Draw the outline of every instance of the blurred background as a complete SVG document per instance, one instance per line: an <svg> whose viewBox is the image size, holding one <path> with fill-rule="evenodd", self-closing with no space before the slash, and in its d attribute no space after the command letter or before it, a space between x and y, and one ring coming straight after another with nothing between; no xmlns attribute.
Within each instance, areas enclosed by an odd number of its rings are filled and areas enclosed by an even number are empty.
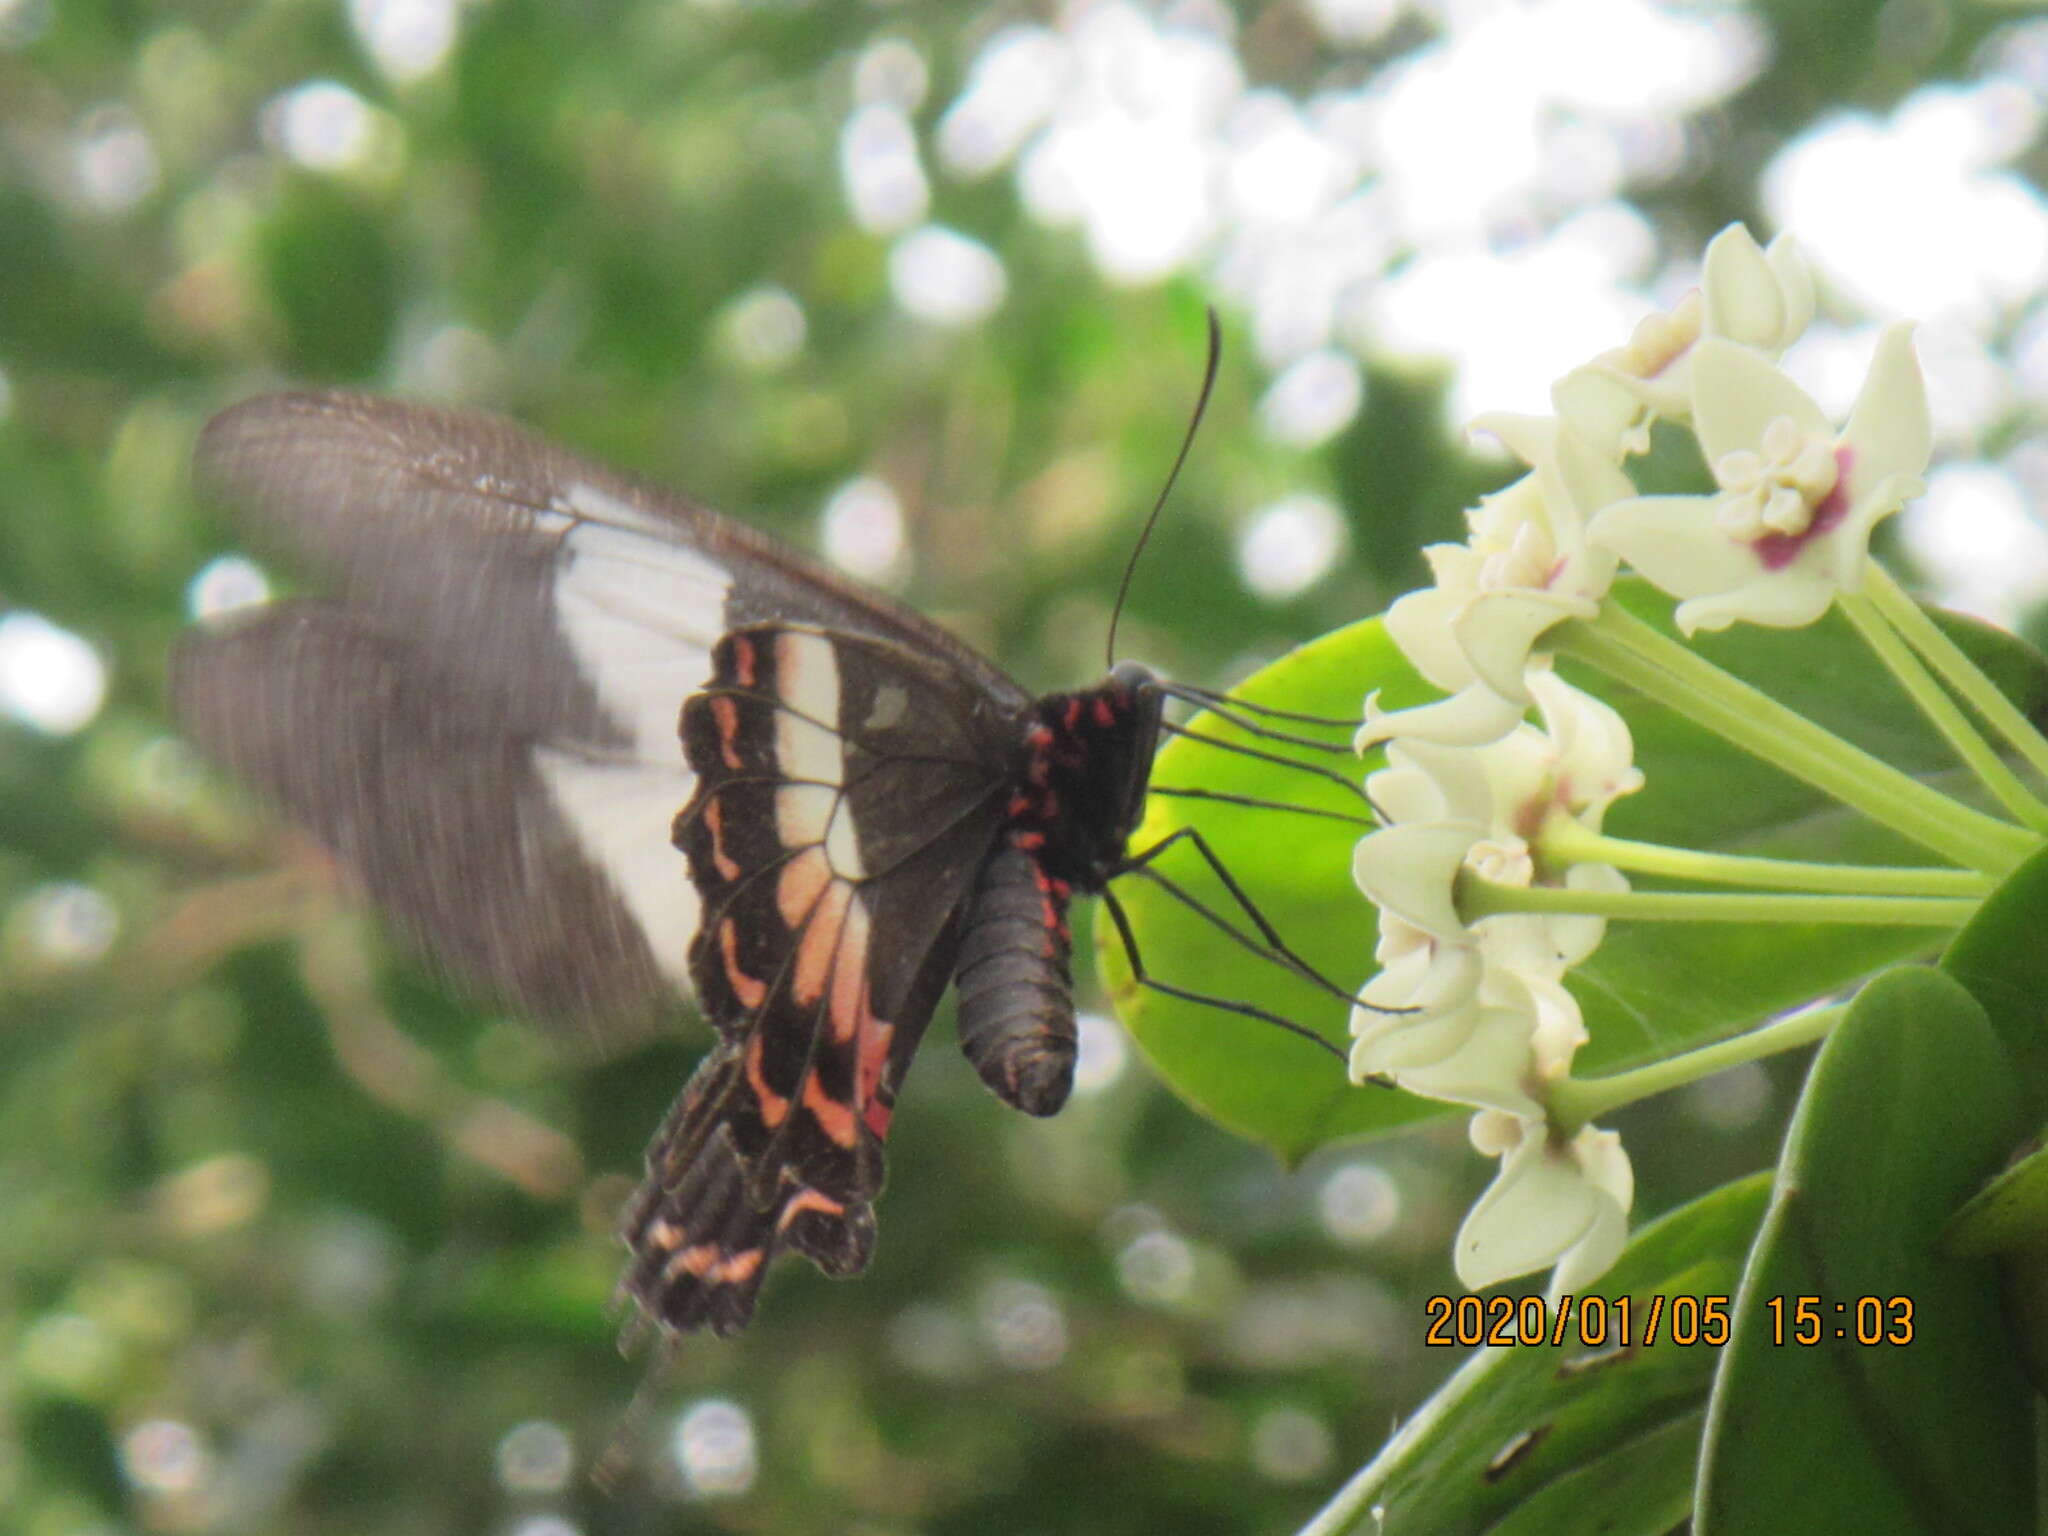
<svg viewBox="0 0 2048 1536"><path fill-rule="evenodd" d="M1916 315L1942 443L1929 497L1893 529L1901 553L1945 600L2023 626L2047 589L2047 150L2048 24L2021 6L1910 0L1678 5L1625 0L1274 0L1221 3L712 0L0 0L0 1526L34 1536L161 1532L1230 1532L1291 1530L1457 1362L1421 1347L1423 1295L1452 1288L1448 1238L1487 1174L1455 1124L1282 1169L1159 1091L1113 1021L1091 1015L1074 1104L1047 1124L1003 1111L937 1027L897 1118L876 1263L854 1284L789 1266L742 1340L693 1342L652 1397L633 1474L607 1499L586 1478L644 1373L613 1348L611 1222L649 1134L703 1042L702 1026L576 1058L444 988L332 889L316 858L193 758L164 715L166 650L190 618L283 587L186 488L191 439L216 408L283 383L345 383L494 408L787 536L938 615L1037 688L1094 676L1119 570L1183 430L1202 367L1202 306L1221 310L1228 348L1207 427L1134 586L1123 652L1215 685L1417 583L1417 549L1511 470L1464 447L1458 423L1477 409L1544 410L1547 381L1685 290L1704 240L1731 218L1797 234L1822 276L1824 317L1787 363L1827 405L1847 404L1880 320ZM1624 1119L1645 1217L1775 1156L1787 1078L1747 1067ZM1374 929L1359 902L1359 975Z"/></svg>

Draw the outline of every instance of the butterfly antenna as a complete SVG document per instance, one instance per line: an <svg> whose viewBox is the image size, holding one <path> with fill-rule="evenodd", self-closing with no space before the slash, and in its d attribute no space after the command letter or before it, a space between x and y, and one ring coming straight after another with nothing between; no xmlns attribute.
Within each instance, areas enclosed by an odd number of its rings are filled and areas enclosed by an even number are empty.
<svg viewBox="0 0 2048 1536"><path fill-rule="evenodd" d="M1137 565L1189 453L1211 397L1220 364L1221 341L1220 324L1216 309L1212 306L1207 308L1207 358L1203 382L1182 443L1170 471L1127 561L1117 595L1106 645L1106 665L1112 669L1115 664L1115 644L1117 629Z"/></svg>

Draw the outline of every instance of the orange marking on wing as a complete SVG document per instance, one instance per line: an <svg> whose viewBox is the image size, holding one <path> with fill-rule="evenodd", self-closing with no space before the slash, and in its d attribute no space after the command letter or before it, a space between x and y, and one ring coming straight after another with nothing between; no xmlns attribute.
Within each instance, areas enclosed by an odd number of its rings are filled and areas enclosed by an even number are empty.
<svg viewBox="0 0 2048 1536"><path fill-rule="evenodd" d="M838 1146L850 1150L858 1145L858 1125L853 1107L834 1100L826 1093L814 1071L806 1076L803 1092L803 1103L828 1138Z"/></svg>
<svg viewBox="0 0 2048 1536"><path fill-rule="evenodd" d="M757 1032L748 1043L744 1070L750 1088L754 1093L764 1126L772 1130L780 1126L786 1117L790 1106L789 1098L777 1092L767 1083L762 1065L764 1038Z"/></svg>
<svg viewBox="0 0 2048 1536"><path fill-rule="evenodd" d="M757 658L755 648L751 640L743 636L733 635L730 640L735 679L744 687L751 689L757 686Z"/></svg>
<svg viewBox="0 0 2048 1536"><path fill-rule="evenodd" d="M648 1242L664 1251L675 1251L682 1239L682 1231L666 1219L657 1219L647 1228L645 1236Z"/></svg>
<svg viewBox="0 0 2048 1536"><path fill-rule="evenodd" d="M1064 710L1063 723L1067 733L1072 736L1078 729L1084 702L1079 697L1069 699Z"/></svg>
<svg viewBox="0 0 2048 1536"><path fill-rule="evenodd" d="M727 980L742 1005L750 1010L759 1007L768 990L765 983L746 974L740 967L738 956L738 934L732 918L727 918L720 923L720 942Z"/></svg>
<svg viewBox="0 0 2048 1536"><path fill-rule="evenodd" d="M747 1249L724 1258L716 1244L702 1244L680 1251L664 1269L664 1280L672 1281L687 1273L709 1284L739 1283L751 1277L759 1268L766 1256L761 1248Z"/></svg>
<svg viewBox="0 0 2048 1536"><path fill-rule="evenodd" d="M737 736L739 724L737 703L730 695L714 695L710 701L710 708L719 733L722 758L728 768L735 771L743 770L744 762L737 750Z"/></svg>
<svg viewBox="0 0 2048 1536"><path fill-rule="evenodd" d="M725 853L722 846L722 812L720 800L715 796L705 801L701 818L710 833L713 862L721 878L729 882L736 881L741 873L740 866Z"/></svg>
<svg viewBox="0 0 2048 1536"><path fill-rule="evenodd" d="M735 1253L717 1266L708 1278L720 1283L740 1283L750 1278L761 1266L765 1259L765 1251L759 1247Z"/></svg>
<svg viewBox="0 0 2048 1536"><path fill-rule="evenodd" d="M798 942L792 993L796 1003L807 1008L823 998L831 974L853 889L849 883L835 881L813 909Z"/></svg>
<svg viewBox="0 0 2048 1536"><path fill-rule="evenodd" d="M784 1231L804 1212L814 1210L833 1216L844 1215L846 1208L844 1203L806 1186L789 1199L777 1221L777 1231Z"/></svg>
<svg viewBox="0 0 2048 1536"><path fill-rule="evenodd" d="M877 1099L869 1101L864 1112L864 1119L870 1131L879 1139L886 1138L893 1111L892 1106Z"/></svg>
<svg viewBox="0 0 2048 1536"><path fill-rule="evenodd" d="M869 1017L867 1007L867 974L869 943L869 924L864 904L856 896L847 908L842 937L833 962L829 1011L834 1039L842 1044L852 1041Z"/></svg>
<svg viewBox="0 0 2048 1536"><path fill-rule="evenodd" d="M867 1026L863 1029L856 1078L860 1100L872 1109L877 1091L887 1066L894 1029L892 1024L876 1019L866 1009L866 1000L863 996L863 1012Z"/></svg>
<svg viewBox="0 0 2048 1536"><path fill-rule="evenodd" d="M793 932L801 930L832 877L829 859L822 847L812 846L785 863L778 877L776 901L778 909L786 926Z"/></svg>
<svg viewBox="0 0 2048 1536"><path fill-rule="evenodd" d="M1115 720L1115 713L1108 698L1099 696L1095 699L1093 712L1097 724L1104 729L1114 728Z"/></svg>

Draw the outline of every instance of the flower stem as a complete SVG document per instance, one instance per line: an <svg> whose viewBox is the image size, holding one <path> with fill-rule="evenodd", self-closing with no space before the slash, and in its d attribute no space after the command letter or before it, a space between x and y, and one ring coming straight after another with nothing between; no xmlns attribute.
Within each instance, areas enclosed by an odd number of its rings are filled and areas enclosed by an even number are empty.
<svg viewBox="0 0 2048 1536"><path fill-rule="evenodd" d="M2020 822L2038 832L2048 831L2048 812L1984 739L1870 597L1844 593L1837 599L1846 617L1920 710L1992 795Z"/></svg>
<svg viewBox="0 0 2048 1536"><path fill-rule="evenodd" d="M1455 900L1459 917L1468 924L1486 917L1510 913L1545 913L1659 921L1844 923L1949 928L1962 926L1979 910L1982 901L1972 898L1877 895L1788 895L1668 892L1606 892L1497 884L1463 870L1456 879Z"/></svg>
<svg viewBox="0 0 2048 1536"><path fill-rule="evenodd" d="M2038 772L2048 777L2048 741L2013 701L2000 691L1949 635L1906 593L1882 566L1872 559L1865 566L1864 583L1869 600L1962 698Z"/></svg>
<svg viewBox="0 0 2048 1536"><path fill-rule="evenodd" d="M1711 883L1837 894L1980 897L1988 894L1995 884L1987 875L1971 870L1822 863L1741 855L1715 854L1658 844L1631 841L1588 832L1578 823L1562 816L1542 833L1537 852L1547 862L1602 863L1633 872Z"/></svg>
<svg viewBox="0 0 2048 1536"><path fill-rule="evenodd" d="M1711 729L1763 761L1775 765L1942 856L1994 875L2003 875L2038 846L2034 835L1959 803L1831 733L1667 637L1610 601L1595 620L1571 620L1552 631L1557 651L1578 658Z"/></svg>
<svg viewBox="0 0 2048 1536"><path fill-rule="evenodd" d="M1562 1080L1551 1087L1547 1100L1551 1123L1560 1135L1569 1136L1584 1125L1624 1105L1691 1082L1732 1066L1812 1043L1828 1033L1846 1010L1843 1004L1801 1010L1751 1031L1637 1069L1600 1078Z"/></svg>

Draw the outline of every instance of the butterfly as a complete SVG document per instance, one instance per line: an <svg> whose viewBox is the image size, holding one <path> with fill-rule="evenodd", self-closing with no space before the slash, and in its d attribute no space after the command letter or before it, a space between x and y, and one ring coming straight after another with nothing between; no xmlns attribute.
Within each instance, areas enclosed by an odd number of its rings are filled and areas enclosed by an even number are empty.
<svg viewBox="0 0 2048 1536"><path fill-rule="evenodd" d="M246 401L212 420L196 449L199 484L325 582L328 594L274 602L187 637L173 658L173 703L198 744L316 836L420 949L533 1017L589 1021L659 1010L692 993L717 1036L656 1134L620 1227L629 1255L620 1288L663 1337L744 1327L775 1258L789 1251L840 1277L869 1263L891 1114L913 1056L949 982L963 1050L998 1097L1034 1116L1057 1112L1071 1091L1076 1047L1067 906L1126 868L1164 710L1162 685L1144 668L1124 663L1094 687L1036 697L937 625L744 525L543 441L500 419L348 393L285 393Z"/></svg>

